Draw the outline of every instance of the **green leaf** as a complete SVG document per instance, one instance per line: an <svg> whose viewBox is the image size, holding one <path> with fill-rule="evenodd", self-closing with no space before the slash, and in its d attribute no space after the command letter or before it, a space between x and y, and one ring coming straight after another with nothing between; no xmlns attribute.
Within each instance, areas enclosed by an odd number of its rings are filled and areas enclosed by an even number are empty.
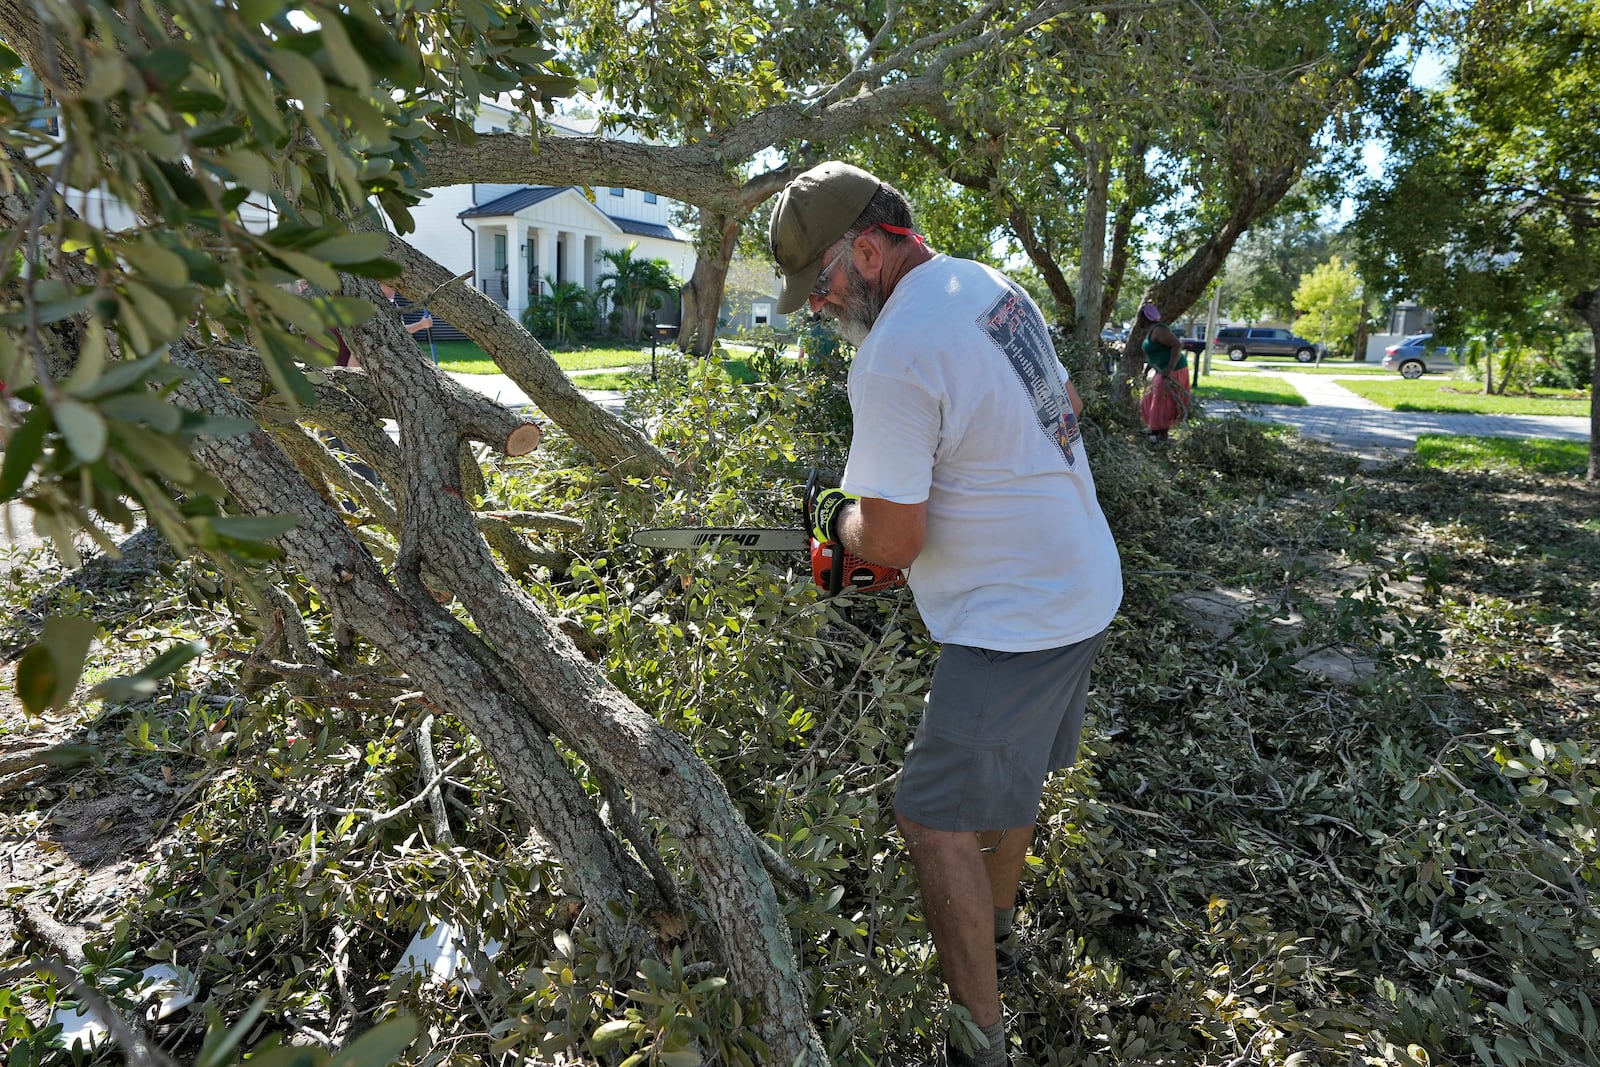
<svg viewBox="0 0 1600 1067"><path fill-rule="evenodd" d="M147 238L125 245L120 250L124 259L151 282L164 288L179 289L187 285L190 280L188 266L180 255Z"/></svg>
<svg viewBox="0 0 1600 1067"><path fill-rule="evenodd" d="M330 326L344 328L358 326L374 318L377 308L369 301L355 297L329 296L317 302Z"/></svg>
<svg viewBox="0 0 1600 1067"><path fill-rule="evenodd" d="M357 232L338 235L317 244L307 251L312 255L331 264L357 263L383 258L387 252L389 239L386 233Z"/></svg>
<svg viewBox="0 0 1600 1067"><path fill-rule="evenodd" d="M40 406L34 408L22 425L5 443L4 459L0 466L0 502L11 500L19 491L42 453L44 440L53 424L50 409Z"/></svg>
<svg viewBox="0 0 1600 1067"><path fill-rule="evenodd" d="M312 302L270 283L261 283L248 286L249 292L281 320L301 330L311 333L319 333L326 327L322 317Z"/></svg>
<svg viewBox="0 0 1600 1067"><path fill-rule="evenodd" d="M271 251L292 272L321 288L327 290L337 289L340 283L337 273L321 260L305 253L278 247Z"/></svg>
<svg viewBox="0 0 1600 1067"><path fill-rule="evenodd" d="M122 703L146 699L155 693L159 680L173 673L206 651L206 645L197 639L173 645L135 673L106 680L95 686L89 694L90 698Z"/></svg>
<svg viewBox="0 0 1600 1067"><path fill-rule="evenodd" d="M201 472L182 440L129 422L120 421L111 425L111 435L115 447L129 457L140 470L154 471L185 489L194 489Z"/></svg>
<svg viewBox="0 0 1600 1067"><path fill-rule="evenodd" d="M191 60L185 52L177 48L163 47L151 51L133 59L133 63L158 90L176 86L186 77L191 66Z"/></svg>
<svg viewBox="0 0 1600 1067"><path fill-rule="evenodd" d="M167 298L153 288L128 277L124 282L122 291L134 312L145 327L152 342L166 341L176 337L179 331L179 321L173 305Z"/></svg>
<svg viewBox="0 0 1600 1067"><path fill-rule="evenodd" d="M267 541L280 536L297 525L297 517L290 515L269 515L265 516L221 516L210 519L212 527L218 535L241 541Z"/></svg>
<svg viewBox="0 0 1600 1067"><path fill-rule="evenodd" d="M297 99L306 116L320 116L327 110L327 93L321 72L313 62L296 52L284 47L280 47L270 52L268 62L287 87L291 95Z"/></svg>
<svg viewBox="0 0 1600 1067"><path fill-rule="evenodd" d="M106 364L109 353L104 322L92 316L86 325L86 332L79 347L78 357L72 372L62 385L63 390L73 395L81 397L84 389L100 377Z"/></svg>
<svg viewBox="0 0 1600 1067"><path fill-rule="evenodd" d="M151 394L130 393L110 397L100 402L99 409L102 415L111 419L146 424L160 433L167 434L178 432L183 423L183 413L178 407Z"/></svg>
<svg viewBox="0 0 1600 1067"><path fill-rule="evenodd" d="M157 364L162 362L167 354L165 350L158 350L136 360L119 363L84 388L78 395L80 399L91 401L123 391L140 383Z"/></svg>
<svg viewBox="0 0 1600 1067"><path fill-rule="evenodd" d="M296 362L296 353L289 338L277 332L263 331L261 338L261 346L267 358L265 362L274 385L282 395L292 398L297 404L312 404L315 399L315 392Z"/></svg>
<svg viewBox="0 0 1600 1067"><path fill-rule="evenodd" d="M71 398L58 401L52 408L56 424L72 451L79 461L86 464L98 461L103 454L107 439L107 428L103 417L95 410Z"/></svg>
<svg viewBox="0 0 1600 1067"><path fill-rule="evenodd" d="M332 1059L330 1067L385 1067L397 1061L418 1032L416 1020L408 1016L400 1016L377 1025L343 1049Z"/></svg>
<svg viewBox="0 0 1600 1067"><path fill-rule="evenodd" d="M39 716L50 707L53 694L57 685L58 671L49 650L37 643L22 654L17 663L15 687L18 697L29 712Z"/></svg>
<svg viewBox="0 0 1600 1067"><path fill-rule="evenodd" d="M221 163L236 181L256 192L269 193L276 187L271 165L261 154L247 149L223 153L219 158Z"/></svg>
<svg viewBox="0 0 1600 1067"><path fill-rule="evenodd" d="M94 290L49 301L38 306L36 310L37 320L40 325L45 325L73 317L90 308L96 301L98 295ZM26 316L19 312L5 316L4 321L11 322L20 327L27 324Z"/></svg>
<svg viewBox="0 0 1600 1067"><path fill-rule="evenodd" d="M83 663L97 630L95 621L81 616L53 616L45 623L40 640L19 658L17 673L17 692L28 710L38 715L50 708L59 708L69 700L81 674Z"/></svg>
<svg viewBox="0 0 1600 1067"><path fill-rule="evenodd" d="M590 1037L590 1047L595 1052L602 1052L611 1045L635 1032L640 1024L627 1019L615 1019L607 1022L595 1030Z"/></svg>
<svg viewBox="0 0 1600 1067"><path fill-rule="evenodd" d="M331 68L351 86L363 92L371 91L372 80L367 65L357 52L343 24L337 19L328 19L323 22L320 33L320 42L327 52Z"/></svg>
<svg viewBox="0 0 1600 1067"><path fill-rule="evenodd" d="M255 429L257 425L253 420L227 416L196 416L199 421L186 420L185 435L191 439L197 436L204 435L219 439L225 439L248 433ZM188 413L191 417L195 413Z"/></svg>

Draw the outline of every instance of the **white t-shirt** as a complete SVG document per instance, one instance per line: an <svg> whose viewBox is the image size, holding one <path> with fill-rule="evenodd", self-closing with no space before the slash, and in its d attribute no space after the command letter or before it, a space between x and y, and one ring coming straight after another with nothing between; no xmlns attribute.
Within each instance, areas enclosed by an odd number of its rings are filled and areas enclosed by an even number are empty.
<svg viewBox="0 0 1600 1067"><path fill-rule="evenodd" d="M1097 498L1081 436L1065 390L1066 374L1053 350L1041 311L1020 287L984 265L940 254L903 275L853 361L848 382L855 427L843 485L848 492L903 504L927 503L927 541L907 576L921 613L935 640L1019 653L1061 647L1095 635L1108 625L1122 601L1120 559Z"/></svg>

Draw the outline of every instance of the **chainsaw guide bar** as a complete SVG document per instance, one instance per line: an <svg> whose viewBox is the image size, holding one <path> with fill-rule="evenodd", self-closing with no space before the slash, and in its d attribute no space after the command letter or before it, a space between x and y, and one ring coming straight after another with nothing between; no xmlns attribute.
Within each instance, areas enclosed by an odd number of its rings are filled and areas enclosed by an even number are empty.
<svg viewBox="0 0 1600 1067"><path fill-rule="evenodd" d="M696 527L692 528L654 528L635 531L630 537L633 543L644 547L674 549L689 549L721 543L746 551L804 551L810 549L810 538L806 531L791 527Z"/></svg>

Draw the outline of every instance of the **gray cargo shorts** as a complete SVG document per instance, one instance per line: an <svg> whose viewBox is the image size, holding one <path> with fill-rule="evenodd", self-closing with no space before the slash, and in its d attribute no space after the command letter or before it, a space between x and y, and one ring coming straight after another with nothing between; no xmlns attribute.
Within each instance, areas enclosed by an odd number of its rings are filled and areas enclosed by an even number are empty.
<svg viewBox="0 0 1600 1067"><path fill-rule="evenodd" d="M1087 699L1091 666L1106 635L1106 631L1072 645L1034 652L1010 653L952 644L942 646L923 720L907 753L894 803L896 812L934 830L981 831L1032 825L1036 818L1045 779L1050 772L1070 766L1076 758Z"/></svg>

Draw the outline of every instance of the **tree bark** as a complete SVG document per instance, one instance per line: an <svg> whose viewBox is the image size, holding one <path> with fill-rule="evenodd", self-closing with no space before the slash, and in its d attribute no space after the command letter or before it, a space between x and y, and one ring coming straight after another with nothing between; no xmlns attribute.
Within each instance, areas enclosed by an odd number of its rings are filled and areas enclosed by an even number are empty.
<svg viewBox="0 0 1600 1067"><path fill-rule="evenodd" d="M403 269L394 287L410 299L427 305L477 343L544 413L593 456L600 466L614 471L649 474L670 472L673 464L644 435L583 395L539 342L487 296L468 284L456 283L444 268L397 236L391 236L389 254Z"/></svg>
<svg viewBox="0 0 1600 1067"><path fill-rule="evenodd" d="M495 566L460 495L455 448L463 432L433 366L409 356L397 318L382 316L347 339L399 420L405 468L400 556L393 585L331 507L316 495L273 441L260 429L240 438L198 440L197 456L229 489L245 514L296 514L298 525L278 540L291 565L393 662L401 663L431 701L466 724L494 759L508 791L557 856L575 891L594 906L605 936L618 948L636 945L640 932L672 928L648 870L627 855L547 737L553 731L582 757L630 786L642 805L671 826L710 891L701 902L712 923L707 939L721 954L735 989L761 1007L757 1030L784 1062L825 1063L778 902L754 836L740 819L720 781L686 744L615 690L526 593ZM178 391L180 401L197 410L248 417L251 412L221 386L194 352L174 350L174 359L195 373ZM482 629L481 640L437 604L420 579L424 568L447 584ZM611 917L614 906L643 924L638 930Z"/></svg>
<svg viewBox="0 0 1600 1067"><path fill-rule="evenodd" d="M1600 285L1592 289L1578 293L1569 301L1569 305L1589 325L1594 345L1594 356L1592 364L1589 455L1585 481L1591 484L1600 484Z"/></svg>
<svg viewBox="0 0 1600 1067"><path fill-rule="evenodd" d="M1094 352L1099 344L1105 283L1104 273L1110 174L1110 161L1102 143L1092 137L1085 143L1083 226L1080 249L1078 297L1073 336L1079 351Z"/></svg>
<svg viewBox="0 0 1600 1067"><path fill-rule="evenodd" d="M1150 296L1168 319L1177 319L1199 300L1206 288L1221 270L1230 251L1250 226L1277 205L1287 193L1300 173L1301 163L1297 161L1245 178L1227 219L1214 234L1203 243L1178 270L1153 285ZM1150 325L1138 316L1126 342L1113 385L1113 397L1130 408L1133 402L1132 384L1140 375L1143 365L1142 342Z"/></svg>
<svg viewBox="0 0 1600 1067"><path fill-rule="evenodd" d="M717 335L722 300L728 272L745 216L734 216L701 208L699 214L700 245L692 276L682 289L683 317L677 341L680 349L703 357L710 355Z"/></svg>
<svg viewBox="0 0 1600 1067"><path fill-rule="evenodd" d="M1367 358L1366 352L1369 335L1368 321L1370 312L1370 295L1367 287L1363 284L1358 322L1353 343L1352 358L1354 362L1366 362Z"/></svg>
<svg viewBox="0 0 1600 1067"><path fill-rule="evenodd" d="M659 951L696 917L671 914L647 866L629 856L550 739L555 734L582 758L630 787L638 801L671 829L707 890L698 904L710 923L697 929L701 943L725 962L734 991L757 1006L753 1028L782 1063L824 1064L826 1054L810 1020L810 1003L759 842L740 818L720 780L684 741L618 693L527 594L496 566L461 491L459 444L475 436L505 450L523 420L464 394L416 351L397 314L384 308L370 323L342 332L363 367L349 384L371 383L379 406L400 423L399 471L391 471L400 508L400 549L391 580L331 503L319 495L263 427L235 437L195 439L194 457L228 488L230 509L245 515L295 515L296 525L276 541L291 566L317 589L337 619L361 632L391 663L399 663L433 703L465 724L495 761L507 791L557 857L573 891L590 903L603 939L623 951L654 943ZM215 374L220 352L207 353L181 342L170 347L169 359L191 373L171 396L192 411L256 421L253 405L224 387ZM633 448L629 429L601 410L593 440L618 442L607 454L622 463L658 452ZM483 635L475 634L437 603L422 579L424 572L444 585L469 610ZM44 184L0 198L0 217L26 218ZM45 263L54 275L93 280L82 256L62 254ZM407 257L406 284L421 293L436 266ZM344 290L378 301L376 283L346 276ZM483 325L488 336L499 340L507 316L497 308ZM250 351L227 352L231 368L249 364ZM70 324L81 336L81 319L50 324L62 337ZM582 410L575 404L562 412L582 425ZM234 386L263 396L244 376Z"/></svg>

